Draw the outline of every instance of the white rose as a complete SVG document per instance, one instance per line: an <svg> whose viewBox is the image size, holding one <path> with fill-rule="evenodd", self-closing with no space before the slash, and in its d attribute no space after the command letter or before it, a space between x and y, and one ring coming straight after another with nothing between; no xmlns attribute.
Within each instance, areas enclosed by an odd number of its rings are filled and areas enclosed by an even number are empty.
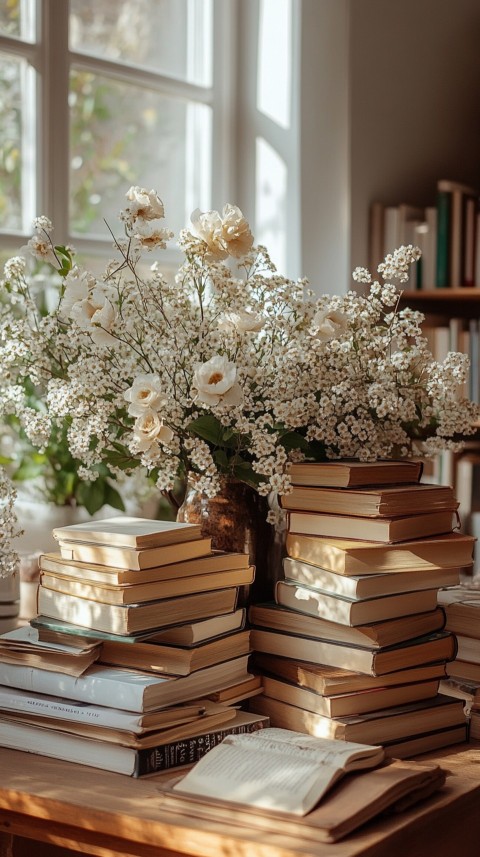
<svg viewBox="0 0 480 857"><path fill-rule="evenodd" d="M169 444L173 438L174 434L172 430L164 424L158 413L147 407L144 411L136 420L133 431L134 442L135 446L138 451L146 451L155 443Z"/></svg>
<svg viewBox="0 0 480 857"><path fill-rule="evenodd" d="M164 217L164 207L163 203L158 196L155 190L148 191L144 188L137 186L132 186L126 194L129 203L127 210L133 218L141 218L145 220L152 220Z"/></svg>
<svg viewBox="0 0 480 857"><path fill-rule="evenodd" d="M64 293L62 297L59 309L63 318L68 318L74 305L79 302L88 299L89 288L94 280L93 276L87 271L83 271L79 268L76 265L68 274L64 282Z"/></svg>
<svg viewBox="0 0 480 857"><path fill-rule="evenodd" d="M235 328L239 333L252 332L258 332L264 327L265 319L258 313L252 313L247 311L239 310L236 312L230 312L225 314L224 321L220 323L220 327L226 328L231 327Z"/></svg>
<svg viewBox="0 0 480 857"><path fill-rule="evenodd" d="M216 355L204 363L197 363L195 367L193 382L198 392L196 399L199 403L212 406L220 404L239 405L243 400L243 395L240 387L236 380L237 374L237 369L234 363L230 362L225 356Z"/></svg>
<svg viewBox="0 0 480 857"><path fill-rule="evenodd" d="M208 247L210 257L214 260L224 260L228 255L222 233L223 226L220 214L216 211L210 211L202 213L200 209L196 209L191 215L192 231L195 236L203 241Z"/></svg>
<svg viewBox="0 0 480 857"><path fill-rule="evenodd" d="M327 309L318 311L315 315L312 321L312 334L321 341L326 342L339 337L342 333L346 331L348 326L348 321L346 316L341 312Z"/></svg>
<svg viewBox="0 0 480 857"><path fill-rule="evenodd" d="M230 204L226 204L223 209L222 216L222 236L229 254L236 258L240 258L246 255L251 249L253 242L253 237L248 223L244 217L241 211L237 206Z"/></svg>
<svg viewBox="0 0 480 857"><path fill-rule="evenodd" d="M154 220L147 221L142 219L137 219L134 225L134 236L141 244L145 248L149 250L156 248L166 248L166 241L172 237L172 233L167 229L161 226L159 222Z"/></svg>
<svg viewBox="0 0 480 857"><path fill-rule="evenodd" d="M111 345L116 344L117 340L109 332L112 328L114 324L116 316L115 310L108 298L106 293L101 287L97 286L91 293L89 297L74 304L71 311L71 317L80 329L90 333L91 337L95 344L100 345Z"/></svg>
<svg viewBox="0 0 480 857"><path fill-rule="evenodd" d="M150 374L143 374L136 377L131 387L125 391L124 396L125 400L129 402L128 413L132 416L138 417L144 414L148 409L157 411L164 406L167 400L161 391L161 381L158 375L152 373Z"/></svg>

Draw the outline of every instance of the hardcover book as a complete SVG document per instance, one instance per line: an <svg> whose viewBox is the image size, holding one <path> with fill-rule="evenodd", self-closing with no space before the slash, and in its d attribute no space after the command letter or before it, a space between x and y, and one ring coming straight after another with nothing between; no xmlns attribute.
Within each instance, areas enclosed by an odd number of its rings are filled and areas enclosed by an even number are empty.
<svg viewBox="0 0 480 857"><path fill-rule="evenodd" d="M361 600L350 599L346 596L320 591L307 586L287 581L278 581L276 585L275 598L277 604L298 612L348 626L370 625L392 619L397 619L408 622L412 614L423 613L435 610L437 603L437 589L432 589L411 593L402 593Z"/></svg>
<svg viewBox="0 0 480 857"><path fill-rule="evenodd" d="M314 463L295 463L290 466L289 472L293 485L306 485L322 487L330 487L347 488L345 487L406 483L418 483L421 476L423 466L421 462L403 459L371 462L349 461L345 460Z"/></svg>
<svg viewBox="0 0 480 857"><path fill-rule="evenodd" d="M367 575L346 576L297 559L285 557L283 561L284 576L287 581L294 582L324 592L357 600L379 597L395 594L432 589L439 589L446 586L453 586L460 582L460 568L435 569L437 568L391 574L382 573L378 574L373 572Z"/></svg>
<svg viewBox="0 0 480 857"><path fill-rule="evenodd" d="M53 528L52 535L59 541L83 542L139 549L155 547L193 540L201 538L201 529L199 525L124 516L118 516L98 521L93 521Z"/></svg>
<svg viewBox="0 0 480 857"><path fill-rule="evenodd" d="M361 517L380 517L391 518L421 513L427 509L431 512L458 509L452 487L426 484L416 484L414 485L401 485L371 488L343 489L300 486L294 486L291 493L280 498L283 509L318 512L343 515L353 515Z"/></svg>
<svg viewBox="0 0 480 857"><path fill-rule="evenodd" d="M194 540L148 548L141 549L110 545L95 544L63 540L59 540L60 553L63 560L97 565L132 571L152 568L204 557L211 554L211 538L195 538Z"/></svg>
<svg viewBox="0 0 480 857"><path fill-rule="evenodd" d="M289 515L289 532L307 535L330 536L334 538L346 538L391 543L396 543L438 534L451 533L455 524L453 511L440 511L404 516L396 518L363 518L358 516L291 511Z"/></svg>
<svg viewBox="0 0 480 857"><path fill-rule="evenodd" d="M254 627L319 640L374 649L395 645L429 633L443 629L445 622L445 616L441 608L432 609L428 612L354 627L349 625L324 619L316 615L310 615L306 612L295 611L273 604L260 604L251 606L249 614L250 621Z"/></svg>
<svg viewBox="0 0 480 857"><path fill-rule="evenodd" d="M175 705L193 700L232 684L236 680L241 681L249 676L247 670L248 655L203 669L184 677L160 676L101 665L93 665L80 677L64 675L60 683L58 673L0 662L0 685L41 694L58 696L60 689L66 698L96 705L142 713L164 706Z"/></svg>
<svg viewBox="0 0 480 857"><path fill-rule="evenodd" d="M351 644L345 644L275 631L253 628L251 632L251 646L254 651L302 660L315 664L321 664L378 676L405 669L442 661L446 662L454 659L457 650L455 635L441 631L393 646L376 650Z"/></svg>
<svg viewBox="0 0 480 857"><path fill-rule="evenodd" d="M21 747L23 751L136 777L193 764L230 734L251 732L269 725L268 717L241 711L237 711L234 718L224 725L193 737L173 741L150 748L136 749L90 738L64 733L59 730L47 730L30 724L0 720L0 746L16 749Z"/></svg>
<svg viewBox="0 0 480 857"><path fill-rule="evenodd" d="M224 613L235 609L238 595L238 588L222 589L174 598L134 605L112 605L53 591L40 585L38 592L38 611L44 615L74 623L92 629L120 635L126 635L170 625Z"/></svg>
<svg viewBox="0 0 480 857"><path fill-rule="evenodd" d="M427 731L465 725L466 719L461 701L438 694L436 697L382 710L356 715L340 717L333 719L263 695L255 697L251 702L251 710L269 717L272 725L287 729L292 729L316 736L320 736L343 741L356 741L367 744L374 742L381 744L423 733Z"/></svg>
<svg viewBox="0 0 480 857"><path fill-rule="evenodd" d="M288 533L286 541L287 552L290 557L308 562L339 574L352 575L371 575L373 571L379 573L406 572L430 569L465 567L472 565L475 540L474 536L452 532L440 536L411 540L398 544L391 545L343 537L339 538L329 538Z"/></svg>
<svg viewBox="0 0 480 857"><path fill-rule="evenodd" d="M60 575L84 582L117 586L133 584L153 584L157 582L209 574L245 568L250 565L248 554L216 551L192 559L142 570L119 569L112 566L108 566L63 559L60 553L51 553L42 555L39 560L39 564L42 571Z"/></svg>

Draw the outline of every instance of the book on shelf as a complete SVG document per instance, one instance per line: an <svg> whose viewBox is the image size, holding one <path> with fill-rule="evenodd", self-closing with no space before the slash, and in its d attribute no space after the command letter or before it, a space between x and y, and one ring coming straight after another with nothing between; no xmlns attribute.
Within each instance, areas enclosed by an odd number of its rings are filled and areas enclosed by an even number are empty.
<svg viewBox="0 0 480 857"><path fill-rule="evenodd" d="M382 710L355 715L332 718L306 710L279 700L261 694L250 701L251 711L268 716L273 726L304 732L311 735L326 737L343 741L355 741L368 744L373 742L381 744L432 730L464 725L466 721L462 701L438 694L435 697Z"/></svg>
<svg viewBox="0 0 480 857"><path fill-rule="evenodd" d="M427 206L425 209L425 223L426 231L424 237L421 262L422 272L422 281L421 286L422 290L431 290L435 288L436 278L437 238L437 210L436 206Z"/></svg>
<svg viewBox="0 0 480 857"><path fill-rule="evenodd" d="M393 460L366 462L342 460L315 463L309 462L290 464L289 473L293 485L340 488L407 483L418 483L422 475L423 465L421 461L409 460Z"/></svg>
<svg viewBox="0 0 480 857"><path fill-rule="evenodd" d="M351 599L346 596L322 591L295 582L277 581L275 592L275 601L279 605L319 619L346 626L361 626L383 624L390 620L406 621L415 623L414 614L422 614L434 611L437 605L437 590L433 589L414 592L401 593L360 600ZM444 624L444 617L439 617L438 621ZM401 627L398 623L397 628Z"/></svg>
<svg viewBox="0 0 480 857"><path fill-rule="evenodd" d="M81 644L82 638L92 638L96 640L109 640L124 643L149 642L182 646L192 646L215 639L243 629L246 621L246 608L239 608L231 612L224 614L168 627L163 627L137 634L127 636L93 630L88 627L84 627L58 619L40 615L31 620L31 625L38 630L39 639L48 642L61 642L74 645Z"/></svg>
<svg viewBox="0 0 480 857"><path fill-rule="evenodd" d="M435 697L439 689L439 680L408 684L348 695L330 696L323 696L310 689L296 685L275 676L264 674L262 679L263 683L263 692L265 696L282 701L307 711L333 718L363 714L430 698Z"/></svg>
<svg viewBox="0 0 480 857"><path fill-rule="evenodd" d="M58 541L81 542L94 543L104 546L130 547L136 549L150 548L201 539L201 525L124 516L118 516L96 521L92 520L87 522L57 527L53 528L52 535Z"/></svg>
<svg viewBox="0 0 480 857"><path fill-rule="evenodd" d="M445 783L445 772L436 764L393 760L388 764L368 769L340 779L322 799L316 807L304 816L295 815L270 809L266 810L255 806L232 805L225 797L212 799L203 795L190 794L174 791L174 787L180 781L178 777L160 783L158 798L161 810L186 813L189 817L226 826L232 821L232 807L234 811L235 824L252 833L256 831L267 831L276 836L301 837L310 841L314 850L318 842L330 843L337 842L373 818L387 811L396 813L404 811L437 791Z"/></svg>
<svg viewBox="0 0 480 857"><path fill-rule="evenodd" d="M251 647L256 652L262 652L305 661L316 664L324 664L358 672L378 676L417 666L438 662L446 662L454 659L457 650L455 635L441 631L381 649L364 648L354 645L257 628L251 630Z"/></svg>
<svg viewBox="0 0 480 857"><path fill-rule="evenodd" d="M333 572L349 576L362 575L370 575L374 572L383 574L431 569L464 567L472 564L475 539L470 534L450 533L440 536L414 540L392 545L348 538L311 537L307 535L288 533L286 539L286 549L289 556L316 565Z"/></svg>
<svg viewBox="0 0 480 857"><path fill-rule="evenodd" d="M0 687L0 712L9 713L13 712L43 716L50 720L58 719L80 724L94 724L100 727L105 727L133 732L140 734L155 729L160 730L196 721L204 715L206 710L205 699L175 705L145 713L137 713L118 708L101 706L71 699L8 687Z"/></svg>
<svg viewBox="0 0 480 857"><path fill-rule="evenodd" d="M250 564L248 554L218 551L214 551L209 554L180 562L175 562L165 565L139 570L118 569L114 567L63 559L60 553L49 553L39 557L39 564L41 571L66 576L73 580L116 586L134 584L152 584L159 582L208 574L247 568Z"/></svg>
<svg viewBox="0 0 480 857"><path fill-rule="evenodd" d="M391 518L423 513L427 508L429 512L455 510L458 505L451 487L426 484L387 486L375 488L327 488L304 486L293 486L292 492L280 498L283 509L341 515L354 515L358 517L380 517Z"/></svg>
<svg viewBox="0 0 480 857"><path fill-rule="evenodd" d="M57 696L60 690L66 698L82 702L141 713L164 707L194 700L247 677L248 655L214 665L182 677L162 676L93 664L81 677L63 676L60 683L57 673L0 662L0 685L41 694Z"/></svg>
<svg viewBox="0 0 480 857"><path fill-rule="evenodd" d="M445 663L422 664L413 668L407 668L381 676L364 675L345 668L339 668L297 660L289 657L281 657L277 655L255 652L252 659L252 668L284 679L293 684L310 689L325 697L358 695L408 684L417 684L423 682L439 681L446 676Z"/></svg>
<svg viewBox="0 0 480 857"><path fill-rule="evenodd" d="M197 718L184 723L141 731L101 725L87 722L79 723L70 719L54 718L31 712L0 712L0 720L4 722L19 723L36 727L42 730L60 732L107 743L117 744L134 749L150 749L165 743L195 737L213 729L222 726L235 719L237 709L231 707L206 700L203 714Z"/></svg>
<svg viewBox="0 0 480 857"><path fill-rule="evenodd" d="M106 604L119 605L134 605L146 602L150 602L219 589L248 585L253 582L255 570L252 565L244 568L217 572L204 575L197 575L145 584L109 585L80 581L57 573L41 572L40 580L42 587L58 592Z"/></svg>
<svg viewBox="0 0 480 857"><path fill-rule="evenodd" d="M384 258L384 205L380 202L374 202L370 204L369 217L369 250L368 254L369 264L369 270L374 274L377 270L379 264L383 262Z"/></svg>
<svg viewBox="0 0 480 857"><path fill-rule="evenodd" d="M206 556L211 553L211 538L199 538L191 541L187 541L150 548L139 549L118 546L59 540L60 555L64 560L103 566L110 566L115 569L133 571L168 565Z"/></svg>
<svg viewBox="0 0 480 857"><path fill-rule="evenodd" d="M452 510L448 510L409 515L396 518L366 518L350 515L337 515L315 512L306 512L290 511L288 515L290 532L305 535L316 535L337 538L344 538L348 533L348 538L386 543L395 543L440 534L450 533L456 524Z"/></svg>
<svg viewBox="0 0 480 857"><path fill-rule="evenodd" d="M427 731L425 733L411 737L404 738L396 741L388 742L383 745L387 758L400 759L404 759L413 757L428 752L433 752L442 748L456 744L468 742L468 724L465 723L458 726L454 726L439 730Z"/></svg>
<svg viewBox="0 0 480 857"><path fill-rule="evenodd" d="M405 592L417 592L427 589L439 589L446 586L452 586L460 582L460 569L456 568L436 569L431 569L407 572L400 571L395 574L372 574L361 576L346 576L291 557L285 557L283 561L284 576L286 580L306 585L317 590L345 596L349 598L360 600Z"/></svg>
<svg viewBox="0 0 480 857"><path fill-rule="evenodd" d="M38 591L37 604L39 613L96 630L122 635L180 623L233 611L236 607L238 592L237 588L220 589L135 605L111 605L47 589L40 584Z"/></svg>
<svg viewBox="0 0 480 857"><path fill-rule="evenodd" d="M227 723L195 736L157 745L151 748L137 749L81 736L65 733L55 729L50 730L24 723L7 721L0 718L0 746L16 749L21 747L23 751L136 777L142 776L191 764L199 760L206 753L223 740L229 734L255 731L269 724L268 717L241 711L237 711L234 718Z"/></svg>
<svg viewBox="0 0 480 857"><path fill-rule="evenodd" d="M473 285L472 275L475 263L475 249L477 206L477 193L474 188L455 181L439 180L437 186L437 270L436 286L440 287Z"/></svg>
<svg viewBox="0 0 480 857"><path fill-rule="evenodd" d="M254 627L307 637L312 639L372 649L384 648L443 629L445 624L445 617L441 608L431 609L424 613L399 617L371 624L355 626L333 621L276 604L257 604L250 607L250 621Z"/></svg>
<svg viewBox="0 0 480 857"><path fill-rule="evenodd" d="M343 749L332 741L286 730L268 728L252 735L227 736L224 741L201 759L173 789L184 793L197 794L204 798L223 798L227 795L229 801L297 815L306 815L337 781L346 774L378 766L384 759L385 755L382 747L345 743Z"/></svg>
<svg viewBox="0 0 480 857"><path fill-rule="evenodd" d="M202 643L194 647L177 647L170 645L164 645L154 642L137 642L127 646L122 642L103 641L101 646L100 663L135 669L148 672L165 673L172 675L187 675L195 671L220 662L230 660L250 652L249 636L250 632L245 630Z"/></svg>
<svg viewBox="0 0 480 857"><path fill-rule="evenodd" d="M98 660L100 653L100 643L86 641L82 649L76 646L40 642L38 632L30 626L23 626L0 636L0 659L6 663L19 664L76 676L82 675L88 667Z"/></svg>

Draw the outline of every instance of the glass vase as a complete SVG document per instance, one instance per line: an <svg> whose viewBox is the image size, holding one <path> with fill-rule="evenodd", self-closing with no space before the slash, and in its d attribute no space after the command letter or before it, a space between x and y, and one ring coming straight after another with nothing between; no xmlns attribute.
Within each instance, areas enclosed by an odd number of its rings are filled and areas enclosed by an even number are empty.
<svg viewBox="0 0 480 857"><path fill-rule="evenodd" d="M267 498L261 496L250 486L236 479L222 478L221 492L211 499L199 490L193 480L188 483L184 500L177 513L177 521L200 524L203 537L212 537L212 548L218 550L248 553L250 562L255 568L255 581L244 595L247 603L273 600L275 580L282 576L280 555L276 538L276 529L267 522L269 507Z"/></svg>

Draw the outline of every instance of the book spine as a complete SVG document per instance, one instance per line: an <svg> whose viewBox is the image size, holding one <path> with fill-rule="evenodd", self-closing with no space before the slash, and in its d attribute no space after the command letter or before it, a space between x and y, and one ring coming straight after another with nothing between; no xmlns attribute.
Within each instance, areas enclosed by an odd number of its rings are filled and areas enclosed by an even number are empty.
<svg viewBox="0 0 480 857"><path fill-rule="evenodd" d="M144 749L136 751L135 766L133 776L138 777L187 765L193 764L201 759L207 752L220 743L227 735L252 733L269 725L268 717L249 724L244 724L228 728L228 727L206 734L165 744L154 748Z"/></svg>
<svg viewBox="0 0 480 857"><path fill-rule="evenodd" d="M450 264L450 221L451 193L446 191L439 190L437 194L437 248L436 271L436 288L444 288L449 286Z"/></svg>

